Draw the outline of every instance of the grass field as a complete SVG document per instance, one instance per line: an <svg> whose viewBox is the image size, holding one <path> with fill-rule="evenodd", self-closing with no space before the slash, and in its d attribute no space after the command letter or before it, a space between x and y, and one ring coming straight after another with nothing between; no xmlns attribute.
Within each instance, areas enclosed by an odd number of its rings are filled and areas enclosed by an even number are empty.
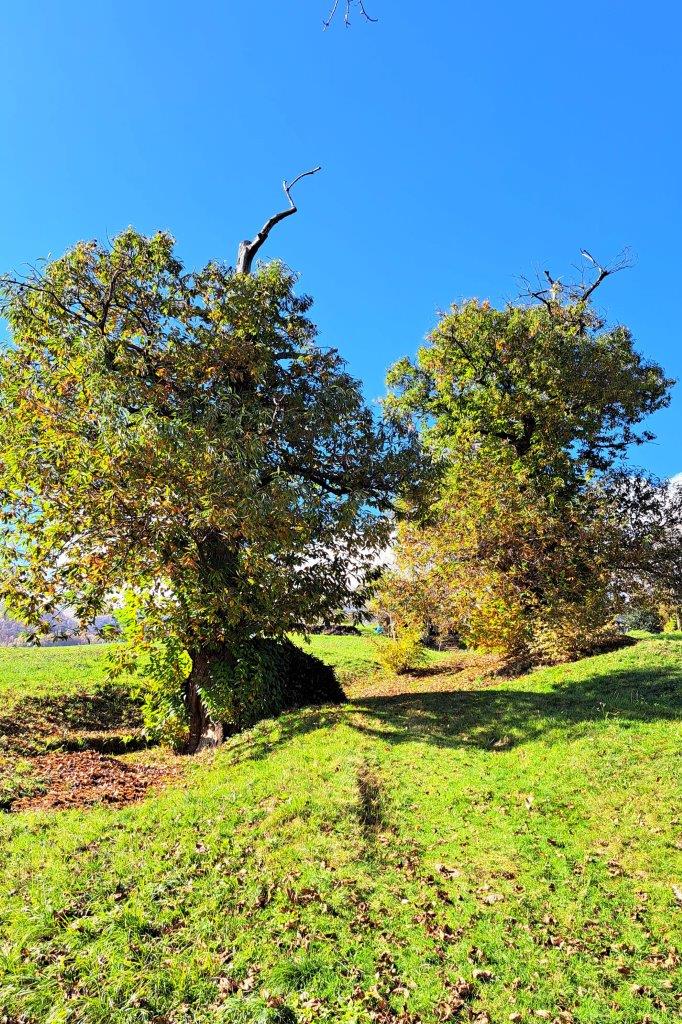
<svg viewBox="0 0 682 1024"><path fill-rule="evenodd" d="M680 1013L682 914L682 635L642 639L635 647L504 682L475 676L464 655L435 663L417 678L398 680L373 675L373 649L368 638L315 638L313 649L355 676L348 705L288 714L233 739L216 753L183 760L183 779L127 808L0 815L0 1019L15 1024L78 1022L116 1024L284 1021L366 1023L557 1021L561 1024L664 1024ZM1 652L0 685L4 707L22 707L26 685L33 699L78 699L101 684L102 648L37 652Z"/></svg>

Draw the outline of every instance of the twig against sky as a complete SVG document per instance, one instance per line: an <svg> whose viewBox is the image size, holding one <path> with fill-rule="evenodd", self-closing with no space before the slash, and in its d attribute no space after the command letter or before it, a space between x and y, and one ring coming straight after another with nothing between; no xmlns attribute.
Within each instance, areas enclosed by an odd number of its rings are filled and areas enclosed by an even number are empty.
<svg viewBox="0 0 682 1024"><path fill-rule="evenodd" d="M376 22L379 20L371 16L365 7L363 0L344 0L343 9L344 13L343 17L345 26L350 28L351 20L351 11L354 5L362 17L369 22ZM323 22L323 26L324 30L328 29L334 20L340 6L340 0L334 0L331 8L327 17Z"/></svg>

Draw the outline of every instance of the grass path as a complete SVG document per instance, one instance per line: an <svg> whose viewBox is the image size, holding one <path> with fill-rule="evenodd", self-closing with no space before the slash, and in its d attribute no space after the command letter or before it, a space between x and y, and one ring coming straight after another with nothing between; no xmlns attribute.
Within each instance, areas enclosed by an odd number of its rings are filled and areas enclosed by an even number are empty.
<svg viewBox="0 0 682 1024"><path fill-rule="evenodd" d="M444 668L414 680L355 686L348 706L287 714L231 741L217 753L187 763L184 782L125 809L3 815L0 821L0 1015L14 1022L154 1024L283 1021L285 1005L299 1022L434 1024L439 1021L557 1021L561 1024L667 1024L680 1014L682 909L673 889L682 885L682 635L644 640L633 648L500 683Z"/></svg>

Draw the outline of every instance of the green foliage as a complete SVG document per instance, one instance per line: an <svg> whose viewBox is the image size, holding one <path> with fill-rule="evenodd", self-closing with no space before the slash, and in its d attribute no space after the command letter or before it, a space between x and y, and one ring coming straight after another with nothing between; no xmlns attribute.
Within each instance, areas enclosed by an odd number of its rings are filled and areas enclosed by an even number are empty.
<svg viewBox="0 0 682 1024"><path fill-rule="evenodd" d="M646 361L635 351L631 335L624 326L607 329L585 300L574 296L562 305L554 293L537 306L511 305L500 311L475 300L451 307L413 362L402 360L390 371L387 408L396 419L416 425L440 473L419 507L407 505L398 531L397 568L386 575L380 600L403 626L453 632L472 645L502 653L514 664L562 660L605 646L619 594L650 570L661 534L659 491L654 483L613 469L629 445L650 439L649 432L636 429L641 419L668 403L670 382L659 367Z"/></svg>
<svg viewBox="0 0 682 1024"><path fill-rule="evenodd" d="M27 283L4 281L5 310L13 336L0 365L3 458L0 481L6 515L3 527L4 591L9 608L41 630L43 615L65 602L87 620L107 603L114 587L147 587L148 628L157 623L193 640L196 631L227 634L245 618L273 634L343 603L348 591L341 559L369 563L361 548L383 537L384 524L368 505L387 503L398 462L390 431L377 426L337 353L315 346L315 328L305 316L311 300L293 295L294 277L279 264L267 265L251 278L213 263L194 273L183 270L167 234L146 238L130 230L114 240L111 250L83 242Z"/></svg>
<svg viewBox="0 0 682 1024"><path fill-rule="evenodd" d="M570 482L582 487L587 472L607 469L629 446L651 439L650 431L634 429L645 416L668 404L671 384L660 367L647 361L635 350L631 333L623 325L608 329L587 302L535 306L511 305L497 311L489 303L472 300L450 307L419 352L414 363L404 358L389 371L387 407L398 417L418 418L429 447L441 455L483 444L488 451L503 452L506 446L534 479L543 479L548 493L560 493Z"/></svg>
<svg viewBox="0 0 682 1024"><path fill-rule="evenodd" d="M345 696L332 668L314 656L304 652L287 638L270 639L253 637L224 648L220 656L212 660L209 672L200 685L200 696L212 720L221 723L228 734L240 731L264 718L275 717L284 710L314 704L343 702ZM111 647L110 658L114 676L122 671L135 674L131 689L134 696L142 698L142 713L147 735L176 749L183 749L187 740L189 721L182 697L191 669L191 662L186 652L173 636L147 645L139 634L141 620L136 617L137 602L129 600L119 617L125 642Z"/></svg>
<svg viewBox="0 0 682 1024"><path fill-rule="evenodd" d="M229 732L237 732L264 718L274 717L286 709L318 704L343 702L345 696L332 669L317 658L304 652L286 638L279 640L255 638L243 646L226 651L224 659L212 666L210 683L202 690L203 699L213 719L223 722Z"/></svg>
<svg viewBox="0 0 682 1024"><path fill-rule="evenodd" d="M422 635L419 629L406 627L399 630L398 634L395 638L383 637L376 640L377 648L377 657L382 667L388 672L396 674L405 674L426 664L428 660L428 655L422 643Z"/></svg>
<svg viewBox="0 0 682 1024"><path fill-rule="evenodd" d="M84 624L109 607L119 594L131 591L138 604L138 635L163 663L149 668L150 679L178 669L181 649L198 659L219 658L223 649L254 635L282 636L298 623L327 616L350 600L352 577L362 579L373 569L375 549L385 543L389 528L386 514L397 481L413 462L410 447L392 425L377 422L336 350L318 347L308 312L312 300L294 294L295 277L278 262L247 276L215 262L188 272L173 253L173 240L163 232L147 238L129 228L108 247L82 242L27 280L1 279L0 296L12 339L0 356L0 496L4 514L0 532L0 601L39 638L48 630L46 617L61 607L70 607Z"/></svg>
<svg viewBox="0 0 682 1024"><path fill-rule="evenodd" d="M628 631L635 630L653 633L661 633L664 627L659 609L638 605L626 608L620 615L620 622L622 627Z"/></svg>
<svg viewBox="0 0 682 1024"><path fill-rule="evenodd" d="M116 615L121 640L108 648L109 676L114 679L124 674L132 678L131 695L141 701L141 711L146 734L149 739L162 742L176 749L181 749L187 741L189 724L183 693L192 666L191 659L177 636L171 633L159 638L147 630L147 604L150 595L143 589L127 589Z"/></svg>

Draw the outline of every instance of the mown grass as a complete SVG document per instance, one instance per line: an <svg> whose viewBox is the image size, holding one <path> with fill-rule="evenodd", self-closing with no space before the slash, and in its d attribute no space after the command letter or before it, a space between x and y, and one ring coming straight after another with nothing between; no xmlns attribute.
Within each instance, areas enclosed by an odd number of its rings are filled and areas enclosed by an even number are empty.
<svg viewBox="0 0 682 1024"><path fill-rule="evenodd" d="M372 630L361 626L360 634L341 636L317 634L307 639L300 635L295 635L291 638L304 650L334 667L342 681L349 682L358 677L364 678L381 670L378 653L381 644L389 642L386 637L376 636ZM439 651L425 650L425 665L435 666L447 659L447 655Z"/></svg>
<svg viewBox="0 0 682 1024"><path fill-rule="evenodd" d="M679 1015L682 911L672 887L682 885L681 721L682 699L682 635L644 640L632 648L493 685L462 679L457 672L403 681L343 706L292 713L233 739L218 752L188 763L185 783L123 810L7 815L0 822L0 1006L10 1022L165 1024L258 1021L267 1005L284 1001L301 1022L467 1021L553 1020L595 1024L664 1024Z"/></svg>
<svg viewBox="0 0 682 1024"><path fill-rule="evenodd" d="M0 648L0 809L11 805L14 799L40 791L41 779L35 774L30 758L47 750L89 748L112 752L135 748L144 742L138 701L131 696L131 680L123 677L111 683L106 674L111 644L49 648ZM299 645L333 666L347 685L357 677L366 678L379 670L376 642L366 629L360 636L314 636L308 641L302 635L294 638ZM440 655L432 654L431 661L436 661Z"/></svg>
<svg viewBox="0 0 682 1024"><path fill-rule="evenodd" d="M91 692L104 683L107 653L109 645L84 645L68 647L23 648L19 647L0 648L0 705L3 709L22 703L25 699L46 697L54 699L79 693L86 689Z"/></svg>
<svg viewBox="0 0 682 1024"><path fill-rule="evenodd" d="M106 673L107 661L112 644L96 644L65 647L28 647L0 648L0 709L24 704L28 698L46 698L54 702L70 696L95 693L108 687ZM307 639L302 635L296 635L292 638L304 650L318 657L335 668L342 677L365 676L379 670L377 643L381 643L370 630L363 629L359 635L336 636L332 635L314 635ZM428 651L428 664L435 664L444 659L444 655L438 652Z"/></svg>

